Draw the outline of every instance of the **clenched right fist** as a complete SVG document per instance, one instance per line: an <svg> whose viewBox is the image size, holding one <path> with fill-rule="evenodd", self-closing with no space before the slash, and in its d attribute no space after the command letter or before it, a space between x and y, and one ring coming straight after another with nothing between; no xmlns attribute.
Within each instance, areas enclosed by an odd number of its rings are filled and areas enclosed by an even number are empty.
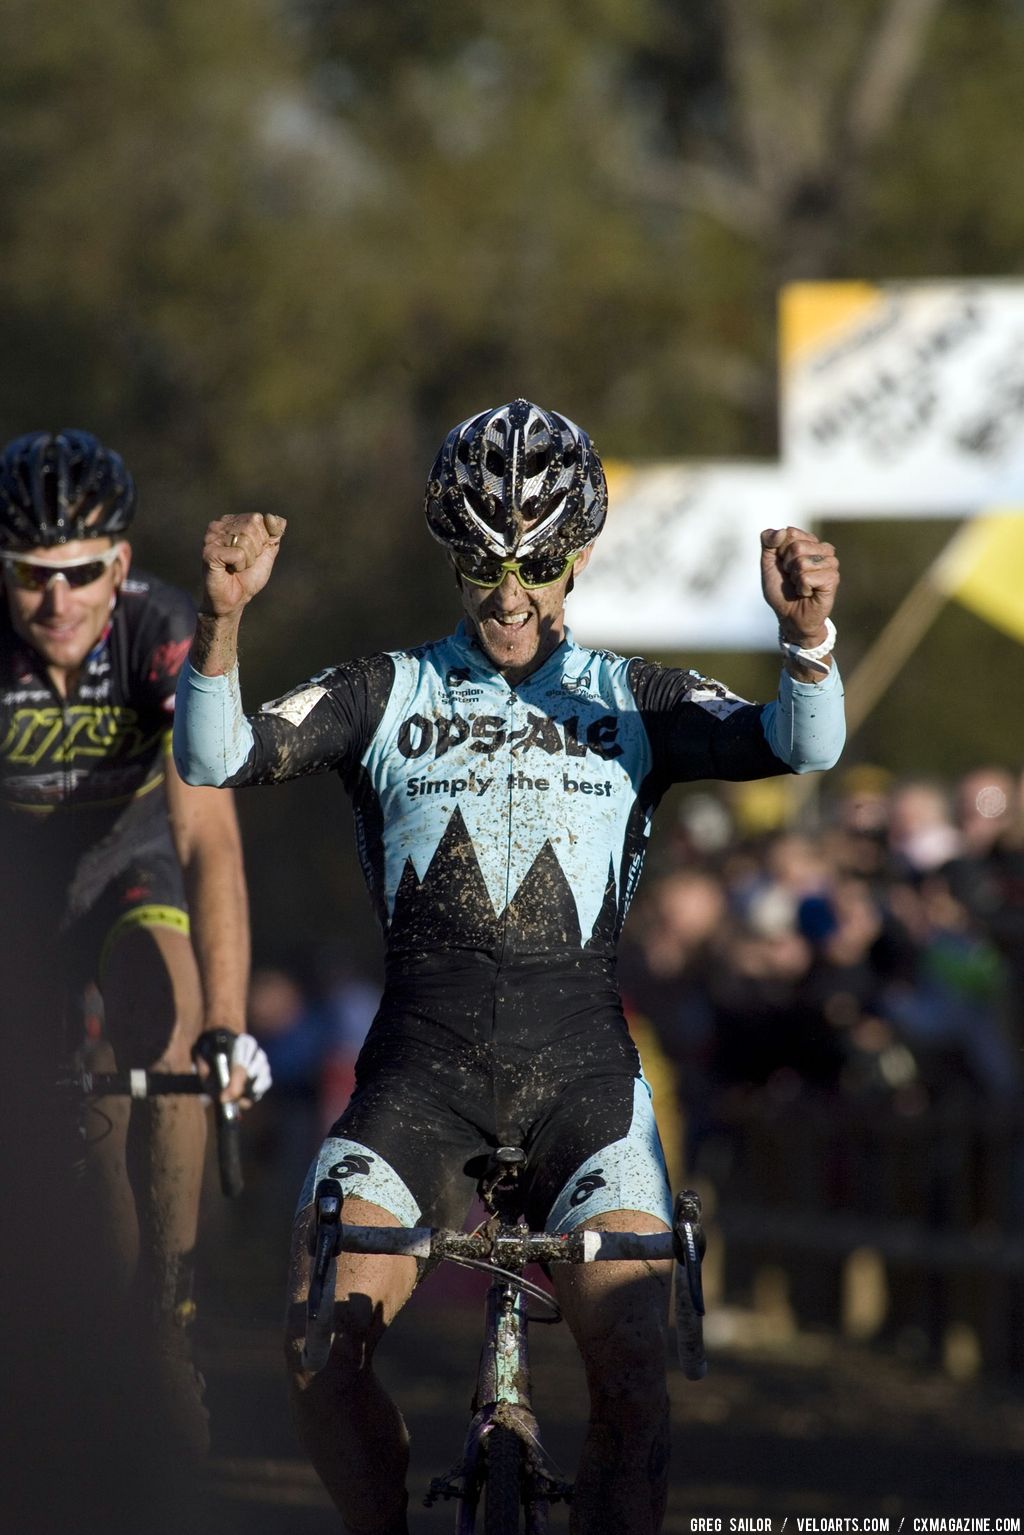
<svg viewBox="0 0 1024 1535"><path fill-rule="evenodd" d="M286 518L270 514L235 514L214 520L207 528L203 546L204 594L200 610L206 616L221 618L239 614L244 607L267 583L286 527Z"/></svg>

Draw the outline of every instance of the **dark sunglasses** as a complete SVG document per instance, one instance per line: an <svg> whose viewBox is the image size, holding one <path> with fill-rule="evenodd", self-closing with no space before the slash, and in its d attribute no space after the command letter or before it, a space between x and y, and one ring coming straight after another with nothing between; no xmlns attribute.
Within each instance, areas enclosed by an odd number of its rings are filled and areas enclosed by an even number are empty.
<svg viewBox="0 0 1024 1535"><path fill-rule="evenodd" d="M15 585L21 589L36 592L45 591L54 579L61 578L72 588L85 586L99 579L118 556L120 548L117 544L97 556L88 556L62 563L48 563L30 560L20 556L9 554L2 554L3 562Z"/></svg>
<svg viewBox="0 0 1024 1535"><path fill-rule="evenodd" d="M570 569L579 551L574 551L568 555L536 553L521 560L502 560L486 553L452 555L455 565L460 574L472 584L486 588L494 588L500 585L508 572L512 572L521 586L528 589L546 586L559 581Z"/></svg>

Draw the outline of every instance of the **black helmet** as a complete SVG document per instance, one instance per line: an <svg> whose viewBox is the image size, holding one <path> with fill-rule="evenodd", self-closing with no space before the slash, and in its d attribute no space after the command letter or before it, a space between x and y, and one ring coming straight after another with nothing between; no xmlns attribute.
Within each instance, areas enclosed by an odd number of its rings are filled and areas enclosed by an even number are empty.
<svg viewBox="0 0 1024 1535"><path fill-rule="evenodd" d="M456 556L471 558L486 554L500 559L521 558L542 551L567 558L589 544L601 531L607 511L607 486L600 459L587 434L568 419L519 398L509 404L479 414L456 426L448 435L431 470L426 493L425 511L430 532Z"/></svg>
<svg viewBox="0 0 1024 1535"><path fill-rule="evenodd" d="M53 434L37 431L9 441L0 458L0 551L60 545L83 538L121 535L131 523L135 500L135 485L119 454L105 448L92 434L72 429Z"/></svg>

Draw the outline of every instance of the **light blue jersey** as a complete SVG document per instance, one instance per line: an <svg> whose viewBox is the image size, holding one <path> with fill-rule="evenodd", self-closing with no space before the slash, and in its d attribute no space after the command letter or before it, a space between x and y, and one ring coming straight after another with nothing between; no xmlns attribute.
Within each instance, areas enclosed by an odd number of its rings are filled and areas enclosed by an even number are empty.
<svg viewBox="0 0 1024 1535"><path fill-rule="evenodd" d="M180 769L192 782L261 783L319 770L340 770L353 797L360 855L393 955L446 949L538 954L567 949L612 951L639 877L654 809L669 783L704 778L744 779L829 766L842 745L842 691L835 667L821 684L795 684L784 672L778 700L764 707L747 703L710 679L575 645L570 635L534 673L513 688L494 668L463 622L452 636L433 644L328 669L246 719L233 680L190 675L183 684L177 736Z"/></svg>

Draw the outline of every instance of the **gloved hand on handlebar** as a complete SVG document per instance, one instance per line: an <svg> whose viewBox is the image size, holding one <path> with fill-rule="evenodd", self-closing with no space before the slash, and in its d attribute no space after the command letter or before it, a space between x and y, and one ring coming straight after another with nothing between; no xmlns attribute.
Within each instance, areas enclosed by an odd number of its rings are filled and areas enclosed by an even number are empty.
<svg viewBox="0 0 1024 1535"><path fill-rule="evenodd" d="M245 1104L258 1102L272 1085L271 1068L265 1052L254 1037L246 1032L233 1037L231 1048L229 1083L219 1095L222 1102L237 1102ZM211 1073L207 1058L211 1044L220 1031L208 1030L200 1035L191 1053L201 1076L206 1077Z"/></svg>

